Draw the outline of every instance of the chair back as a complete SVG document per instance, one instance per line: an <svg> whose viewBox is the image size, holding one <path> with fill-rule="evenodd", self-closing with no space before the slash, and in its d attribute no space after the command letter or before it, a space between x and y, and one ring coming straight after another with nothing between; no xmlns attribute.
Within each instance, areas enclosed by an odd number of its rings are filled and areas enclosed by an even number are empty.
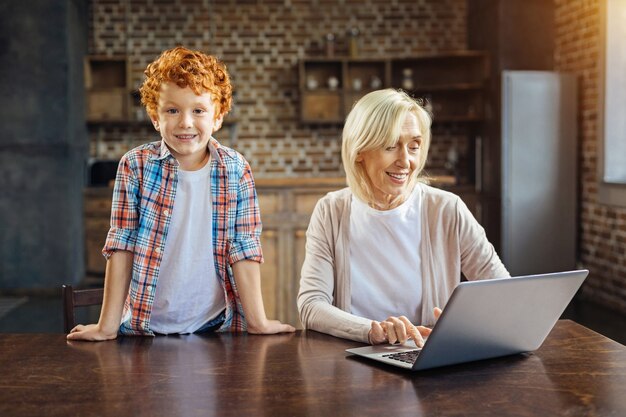
<svg viewBox="0 0 626 417"><path fill-rule="evenodd" d="M75 321L75 308L102 304L104 291L104 288L86 289L75 289L70 285L63 285L62 288L64 327L65 333L69 333L76 324Z"/></svg>

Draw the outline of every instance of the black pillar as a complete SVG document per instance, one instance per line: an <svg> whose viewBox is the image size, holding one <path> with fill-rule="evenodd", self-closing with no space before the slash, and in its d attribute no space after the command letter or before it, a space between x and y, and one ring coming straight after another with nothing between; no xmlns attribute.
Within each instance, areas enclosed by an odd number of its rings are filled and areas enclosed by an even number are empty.
<svg viewBox="0 0 626 417"><path fill-rule="evenodd" d="M82 192L84 181L84 166L88 151L88 139L85 122L84 105L83 62L87 45L87 0L34 1L8 1L0 3L0 271L0 289L37 289L58 287L62 283L78 283L84 275L84 255L82 205Z"/></svg>

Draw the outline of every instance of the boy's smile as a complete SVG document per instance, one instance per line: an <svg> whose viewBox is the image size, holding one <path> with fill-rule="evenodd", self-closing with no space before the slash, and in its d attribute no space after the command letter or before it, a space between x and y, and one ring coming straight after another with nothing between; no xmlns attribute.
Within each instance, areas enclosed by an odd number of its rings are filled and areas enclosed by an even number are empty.
<svg viewBox="0 0 626 417"><path fill-rule="evenodd" d="M156 119L151 120L155 127L161 134L162 138L172 154L179 161L181 169L191 171L202 168L208 159L208 151L207 147L213 133L221 127L223 115L216 116L216 106L209 91L197 96L189 87L183 88L169 82L162 85L159 96Z"/></svg>

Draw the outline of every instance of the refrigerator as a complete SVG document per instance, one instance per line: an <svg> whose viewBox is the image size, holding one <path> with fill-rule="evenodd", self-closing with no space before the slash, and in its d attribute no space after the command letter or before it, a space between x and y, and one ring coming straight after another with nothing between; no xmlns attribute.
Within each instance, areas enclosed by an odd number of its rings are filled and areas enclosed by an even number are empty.
<svg viewBox="0 0 626 417"><path fill-rule="evenodd" d="M504 71L502 75L502 150L501 157L502 179L502 227L501 256L510 273L514 276L569 270L576 268L577 209L577 104L576 79L573 75L544 71Z"/></svg>

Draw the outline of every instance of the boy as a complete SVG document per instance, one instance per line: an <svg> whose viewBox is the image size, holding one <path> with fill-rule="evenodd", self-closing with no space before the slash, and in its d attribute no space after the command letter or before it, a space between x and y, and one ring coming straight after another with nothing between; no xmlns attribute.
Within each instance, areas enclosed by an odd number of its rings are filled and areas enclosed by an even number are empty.
<svg viewBox="0 0 626 417"><path fill-rule="evenodd" d="M67 339L96 341L115 339L118 333L130 335L145 335L218 331L245 331L266 334L295 331L294 327L266 318L261 293L259 263L263 260L260 244L261 222L254 182L249 165L242 155L219 144L211 135L219 129L232 101L232 88L225 66L214 57L179 46L162 53L145 71L146 78L140 89L141 99L155 128L161 135L162 141L145 144L128 152L120 161L113 194L111 224L103 252L107 260L104 297L99 323L89 325L78 325L68 334Z"/></svg>

